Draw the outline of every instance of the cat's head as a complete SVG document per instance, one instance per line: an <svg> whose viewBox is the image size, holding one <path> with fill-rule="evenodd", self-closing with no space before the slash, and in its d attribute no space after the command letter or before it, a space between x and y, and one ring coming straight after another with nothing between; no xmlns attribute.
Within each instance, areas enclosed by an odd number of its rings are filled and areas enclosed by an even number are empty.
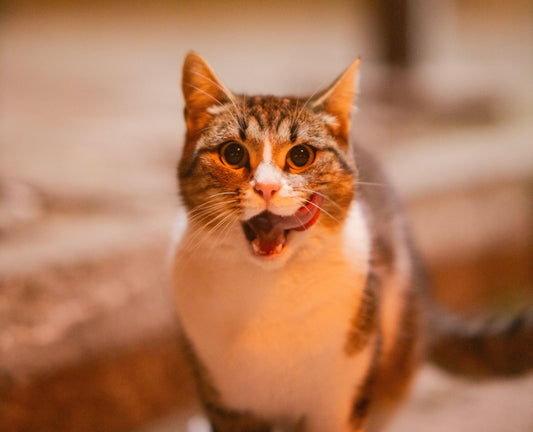
<svg viewBox="0 0 533 432"><path fill-rule="evenodd" d="M236 248L244 246L249 254L260 262L282 262L294 253L299 237L305 238L311 230L321 231L327 234L341 229L354 195L357 172L348 141L352 106L359 61L354 62L330 87L309 98L237 95L231 92L221 83L207 63L198 54L191 52L186 57L183 69L182 87L185 100L186 140L178 172L182 198L189 215L189 221L194 229L207 232L228 231L238 225L239 239L235 239Z"/></svg>

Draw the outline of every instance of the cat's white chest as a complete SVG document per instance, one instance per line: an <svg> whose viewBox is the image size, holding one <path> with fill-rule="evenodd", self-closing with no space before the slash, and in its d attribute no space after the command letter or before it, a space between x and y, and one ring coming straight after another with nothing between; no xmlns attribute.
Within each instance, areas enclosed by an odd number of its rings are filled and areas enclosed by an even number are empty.
<svg viewBox="0 0 533 432"><path fill-rule="evenodd" d="M199 258L177 259L176 286L178 309L183 326L201 361L209 372L212 383L220 393L223 403L232 409L254 412L268 418L295 420L304 418L309 429L334 428L341 431L360 379L364 376L370 357L370 350L349 358L344 349L351 321L356 312L365 278L368 243L363 227L348 225L337 247L331 248L310 261L295 256L284 268L269 270L244 262L230 251L211 251L212 258L199 254ZM352 216L352 225L362 224L360 211L356 210ZM343 247L351 241L352 248Z"/></svg>

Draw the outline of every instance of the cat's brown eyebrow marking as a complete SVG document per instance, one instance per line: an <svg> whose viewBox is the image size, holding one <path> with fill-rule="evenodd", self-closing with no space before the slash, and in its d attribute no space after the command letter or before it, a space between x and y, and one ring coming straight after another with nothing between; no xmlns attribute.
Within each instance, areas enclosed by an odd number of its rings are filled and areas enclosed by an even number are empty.
<svg viewBox="0 0 533 432"><path fill-rule="evenodd" d="M239 136L243 142L246 138L246 130L248 127L248 123L246 119L246 118L239 116L238 120L239 128Z"/></svg>
<svg viewBox="0 0 533 432"><path fill-rule="evenodd" d="M192 155L191 156L188 166L186 170L183 174L183 178L186 178L190 176L193 172L195 167L196 167L200 154L207 150L208 149L195 149Z"/></svg>
<svg viewBox="0 0 533 432"><path fill-rule="evenodd" d="M294 143L298 137L298 126L296 122L293 122L290 127L290 141Z"/></svg>
<svg viewBox="0 0 533 432"><path fill-rule="evenodd" d="M286 114L281 114L276 124L275 129L276 133L280 134L279 133L279 129L284 120L288 117L287 116Z"/></svg>
<svg viewBox="0 0 533 432"><path fill-rule="evenodd" d="M211 147L202 147L194 150L193 154L191 156L189 164L184 174L183 175L184 178L190 176L194 170L196 166L201 155L205 153L209 153L215 151L215 148Z"/></svg>
<svg viewBox="0 0 533 432"><path fill-rule="evenodd" d="M262 130L264 129L264 122L262 117L261 114L257 108L258 107L253 107L250 113L251 116L254 117L257 122L261 131Z"/></svg>
<svg viewBox="0 0 533 432"><path fill-rule="evenodd" d="M323 150L332 152L337 158L343 170L352 175L353 171L353 170L336 147L327 147L322 149Z"/></svg>

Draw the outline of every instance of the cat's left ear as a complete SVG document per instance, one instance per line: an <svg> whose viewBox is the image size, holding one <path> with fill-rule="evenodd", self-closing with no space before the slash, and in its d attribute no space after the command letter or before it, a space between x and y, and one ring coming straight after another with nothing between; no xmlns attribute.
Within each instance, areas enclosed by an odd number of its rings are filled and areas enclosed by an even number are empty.
<svg viewBox="0 0 533 432"><path fill-rule="evenodd" d="M332 117L331 127L337 138L347 143L350 129L352 109L357 88L358 77L359 73L360 59L358 58L328 87L317 95L310 101L309 106L316 111L322 111Z"/></svg>
<svg viewBox="0 0 533 432"><path fill-rule="evenodd" d="M185 110L184 112L188 133L192 136L206 127L212 116L209 110L210 107L223 105L233 100L234 96L220 81L216 76L209 64L197 53L191 51L186 56L183 67L182 83L182 87L185 103Z"/></svg>

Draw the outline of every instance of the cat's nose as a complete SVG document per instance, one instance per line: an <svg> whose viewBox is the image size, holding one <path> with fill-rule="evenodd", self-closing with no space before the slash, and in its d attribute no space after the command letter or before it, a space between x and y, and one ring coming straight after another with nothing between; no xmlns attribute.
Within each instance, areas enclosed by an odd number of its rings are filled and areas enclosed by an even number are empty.
<svg viewBox="0 0 533 432"><path fill-rule="evenodd" d="M276 183L257 183L254 187L255 192L262 196L264 200L268 202L276 192L280 190L281 186L280 184Z"/></svg>

